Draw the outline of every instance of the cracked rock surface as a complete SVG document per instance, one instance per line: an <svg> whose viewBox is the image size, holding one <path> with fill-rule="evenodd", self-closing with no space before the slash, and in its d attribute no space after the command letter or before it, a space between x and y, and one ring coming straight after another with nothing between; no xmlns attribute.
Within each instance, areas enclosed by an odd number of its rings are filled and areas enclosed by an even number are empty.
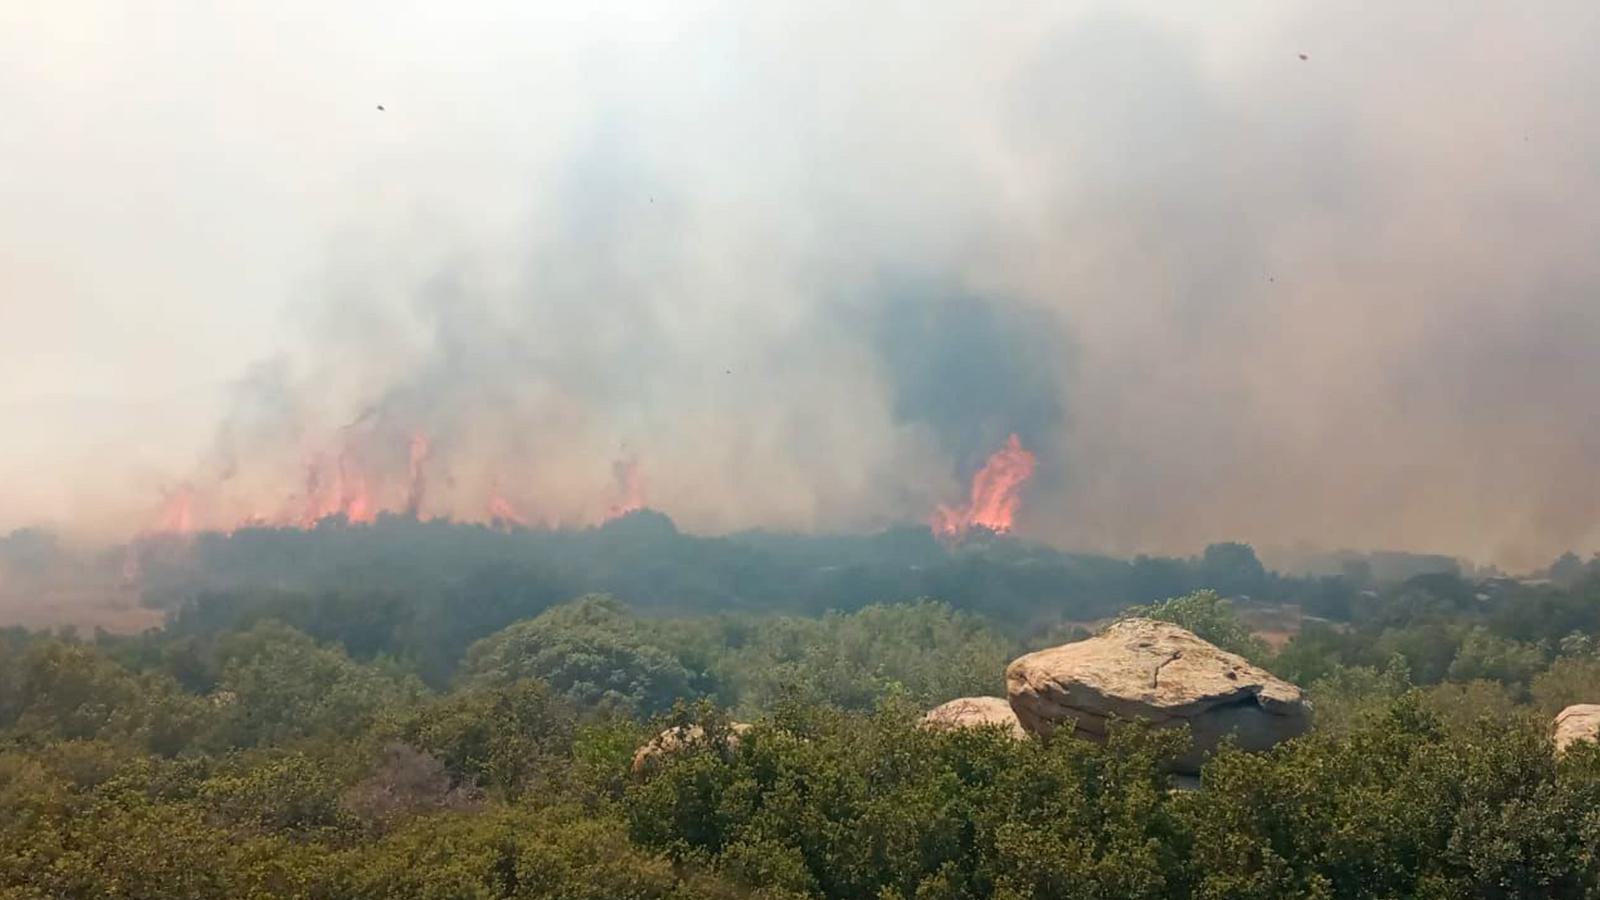
<svg viewBox="0 0 1600 900"><path fill-rule="evenodd" d="M1231 733L1241 749L1260 750L1304 732L1310 725L1310 708L1297 687L1175 625L1147 619L1130 619L1117 622L1093 638L1024 655L1007 666L1008 701L1025 729L1044 736L1071 721L1075 736L1103 741L1109 718L1145 718L1159 725L1189 724L1194 748L1172 765L1176 772L1197 772L1203 758Z"/></svg>

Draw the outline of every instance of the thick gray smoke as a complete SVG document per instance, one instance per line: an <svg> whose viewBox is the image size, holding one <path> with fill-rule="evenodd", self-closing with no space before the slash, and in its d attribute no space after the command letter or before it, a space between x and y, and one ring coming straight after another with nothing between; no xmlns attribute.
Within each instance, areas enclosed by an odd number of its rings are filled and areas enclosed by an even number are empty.
<svg viewBox="0 0 1600 900"><path fill-rule="evenodd" d="M1016 432L1027 446L1051 458L1060 455L1055 440L1067 413L1068 373L1073 349L1070 336L1054 318L1039 310L963 293L950 293L951 285L925 280L893 285L874 304L875 350L881 362L894 414L901 421L927 425L960 470L970 471L981 466L986 457Z"/></svg>
<svg viewBox="0 0 1600 900"><path fill-rule="evenodd" d="M37 437L0 459L0 474L93 485L94 501L20 488L0 527L56 516L77 523L159 505L159 490L187 480L216 517L276 516L303 506L307 468L359 467L383 507L405 506L409 440L429 437L424 511L478 518L497 495L530 520L583 522L620 500L614 463L635 460L649 502L691 529L880 527L961 498L972 471L1014 431L1040 458L1018 529L1028 536L1082 549L1191 551L1210 539L1444 551L1521 567L1600 547L1600 255L1599 10L1592 4L1399 4L1380 10L1307 2L1224 10L1176 5L702 4L692 8L488 3L469 9L323 8L293 1L231 21L179 2L151 21L98 18L95 36L132 70L83 72L64 14L29 10L0 43L39 99L0 99L24 162L30 202L0 212L0 236L40 235L72 247L95 303L186 329L201 379L168 374L170 359L98 315L77 340L132 372L123 389L164 397L197 379L225 400L112 430L141 448L135 465ZM14 379L55 376L36 345L64 338L45 269L0 261L17 285ZM0 427L71 429L84 405L42 411L36 395L12 386L0 399ZM156 218L139 229L82 198L111 190ZM103 126L52 102L119 110ZM112 149L64 153L86 128ZM84 176L113 153L152 160Z"/></svg>

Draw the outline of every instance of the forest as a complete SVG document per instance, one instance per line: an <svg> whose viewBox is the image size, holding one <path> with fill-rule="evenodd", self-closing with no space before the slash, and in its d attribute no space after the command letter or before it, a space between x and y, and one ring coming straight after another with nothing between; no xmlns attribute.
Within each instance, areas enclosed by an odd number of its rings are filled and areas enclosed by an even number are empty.
<svg viewBox="0 0 1600 900"><path fill-rule="evenodd" d="M1551 717L1570 704L1600 701L1600 565L1563 557L1542 577L1509 578L1427 558L1348 558L1336 575L1289 575L1268 570L1246 544L1213 544L1195 558L1076 556L994 534L949 547L912 527L859 538L752 534L707 539L680 534L664 516L641 512L599 528L566 534L406 521L201 536L188 547L142 547L147 602L170 611L166 626L139 634L0 631L0 898L953 898L1600 897L1600 744L1552 748ZM997 728L920 729L922 713L956 696L1004 696L1006 663L1023 652L1082 639L1123 615L1169 620L1305 689L1315 713L1311 732L1257 754L1225 745L1207 760L1197 789L1178 789L1167 764L1186 748L1187 732L1119 720L1103 744L1068 736L1015 741ZM665 728L690 725L705 736L644 777L631 770L635 751ZM28 535L37 574L55 551Z"/></svg>

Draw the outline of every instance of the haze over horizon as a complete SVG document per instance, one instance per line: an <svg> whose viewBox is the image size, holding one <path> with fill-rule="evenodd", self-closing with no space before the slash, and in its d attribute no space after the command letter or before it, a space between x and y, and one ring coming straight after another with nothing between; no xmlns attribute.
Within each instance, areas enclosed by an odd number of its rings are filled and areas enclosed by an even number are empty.
<svg viewBox="0 0 1600 900"><path fill-rule="evenodd" d="M752 528L856 530L931 518L1014 433L1036 459L1016 516L1018 534L1072 549L1191 553L1210 540L1444 552L1523 570L1600 546L1600 63L1586 40L1600 20L1594 4L1416 4L1358 11L1311 3L1036 5L995 13L993 4L576 4L334 5L295 0L223 12L200 2L76 0L0 7L0 12L0 532L36 523L105 538L152 528L174 490L192 490L205 525L303 507L307 467L360 465L381 506L473 518L496 496L533 521L578 522L640 498L696 532Z"/></svg>

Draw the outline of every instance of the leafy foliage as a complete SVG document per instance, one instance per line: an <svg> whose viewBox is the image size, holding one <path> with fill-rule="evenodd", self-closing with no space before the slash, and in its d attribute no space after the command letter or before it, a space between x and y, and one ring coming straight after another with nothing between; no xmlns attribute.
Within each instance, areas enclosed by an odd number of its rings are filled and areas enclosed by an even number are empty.
<svg viewBox="0 0 1600 900"><path fill-rule="evenodd" d="M688 695L695 677L673 654L651 642L651 629L629 615L622 605L607 597L589 596L508 628L474 645L468 653L467 668L470 678L484 684L505 684L528 678L541 679L575 703L587 707L650 714L668 709L676 698Z"/></svg>
<svg viewBox="0 0 1600 900"><path fill-rule="evenodd" d="M409 743L438 761L454 784L469 784L492 791L497 796L512 800L540 781L548 789L564 765L573 743L576 718L573 709L544 682L524 680L499 688L478 688L435 701L417 711L400 732Z"/></svg>
<svg viewBox="0 0 1600 900"><path fill-rule="evenodd" d="M638 617L612 598L591 595L495 634L469 650L465 676L476 684L507 684L526 677L545 681L579 709L649 715L666 711L677 698L714 697L725 705L753 715L784 698L801 697L850 709L868 709L888 691L901 691L919 702L937 702L964 694L997 692L1002 689L1001 672L1017 648L980 619L932 602L890 606L869 606L850 614L829 613L819 618L726 616L663 620Z"/></svg>
<svg viewBox="0 0 1600 900"><path fill-rule="evenodd" d="M871 547L759 534L711 542L678 534L662 517L639 516L582 537L481 534L496 547L549 544L566 552L512 566L452 528L414 523L328 534L341 559L395 564L403 575L324 591L330 558L309 558L305 585L205 593L165 628L129 639L0 633L0 898L636 898L640 900L848 898L1600 898L1600 743L1552 752L1549 716L1568 703L1600 701L1600 573L1566 560L1559 585L1430 572L1399 581L1285 580L1264 569L1246 545L1214 545L1196 560L1066 557L998 538L951 551L893 532ZM1306 685L1317 715L1313 732L1260 754L1224 747L1206 762L1198 789L1179 790L1166 764L1185 749L1185 733L1119 721L1103 745L1070 738L1014 741L999 728L931 732L916 725L925 708L957 696L1000 693L1005 662L1044 636L1087 633L1079 614L1112 615L1131 598L1146 604L1124 612L1166 619ZM220 571L289 566L303 539L271 533L201 541ZM1306 601L1273 613L1340 610L1342 621L1309 620L1277 653L1250 630L1268 599ZM707 733L635 776L633 752L667 725L698 725ZM559 586L574 578L645 602L638 608L598 593L560 604ZM437 579L424 563L483 553L475 575ZM795 582L767 588L782 611L738 609L774 571ZM960 602L872 603L933 584ZM409 561L376 538L386 527L408 537ZM1097 584L1124 592L1090 605L1077 593ZM1047 609L1037 600L1053 587L1070 599Z"/></svg>
<svg viewBox="0 0 1600 900"><path fill-rule="evenodd" d="M341 650L317 645L310 637L282 624L267 621L247 631L226 635L217 649L221 672L217 691L211 698L218 710L220 741L227 746L256 746L282 743L299 737L355 735L392 711L405 708L418 699L425 689L414 677L356 663Z"/></svg>

